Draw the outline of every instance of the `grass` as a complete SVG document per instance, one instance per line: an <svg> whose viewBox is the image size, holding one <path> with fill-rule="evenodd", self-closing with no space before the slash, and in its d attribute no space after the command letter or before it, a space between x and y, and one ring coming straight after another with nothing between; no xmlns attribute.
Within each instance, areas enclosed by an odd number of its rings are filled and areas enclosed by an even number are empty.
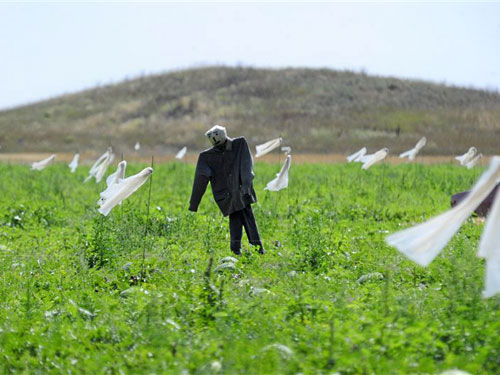
<svg viewBox="0 0 500 375"><path fill-rule="evenodd" d="M395 154L409 149L424 135L430 140L424 152L436 155L460 154L473 145L486 154L496 154L499 131L500 95L496 93L408 80L371 76L354 72L323 69L282 69L276 70L247 68L209 67L167 73L139 78L9 110L0 111L0 144L3 152L61 152L90 151L99 152L111 145L121 145L119 152L130 153L136 142L140 141L144 149L154 149L156 154L172 153L186 145L191 150L205 148L203 132L217 122L227 126L230 134L246 134L251 146L280 136L299 153L344 153L366 146L371 150L389 146Z"/></svg>
<svg viewBox="0 0 500 375"><path fill-rule="evenodd" d="M426 219L449 208L450 194L469 188L481 172L450 165L376 165L366 172L352 164L291 166L290 188L275 194L261 190L280 168L275 164L256 164L256 185L259 201L254 210L267 251L263 257L245 247L244 255L228 266L220 267L230 254L227 221L218 211L208 191L197 214L187 211L194 166L174 162L155 165L150 202L147 184L104 218L97 213L95 203L105 184L82 183L88 168L79 168L73 176L65 165L57 164L37 173L25 166L0 164L0 354L0 374L436 374L455 367L476 374L495 374L500 370L500 298L481 299L485 264L475 254L482 227L469 219L440 256L427 269L416 265L385 244L384 238L389 233ZM127 176L140 170L146 165L131 164Z"/></svg>

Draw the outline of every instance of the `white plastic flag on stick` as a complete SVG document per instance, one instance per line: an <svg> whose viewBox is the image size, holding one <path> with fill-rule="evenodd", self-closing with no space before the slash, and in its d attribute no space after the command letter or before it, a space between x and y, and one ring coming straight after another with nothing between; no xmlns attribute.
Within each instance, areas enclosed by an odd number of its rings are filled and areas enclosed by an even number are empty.
<svg viewBox="0 0 500 375"><path fill-rule="evenodd" d="M482 155L484 154L480 153L466 163L465 166L469 169L471 169L478 164L476 163L484 156Z"/></svg>
<svg viewBox="0 0 500 375"><path fill-rule="evenodd" d="M264 155L270 152L280 146L283 140L281 137L280 138L274 139L263 144L259 145L256 146L256 153L255 157L259 157Z"/></svg>
<svg viewBox="0 0 500 375"><path fill-rule="evenodd" d="M485 288L483 294L486 299L500 292L500 209L500 200L497 194L494 201L481 237L479 247L478 256L486 259L486 265Z"/></svg>
<svg viewBox="0 0 500 375"><path fill-rule="evenodd" d="M73 173L75 172L78 165L79 157L79 153L76 153L73 158L71 162L68 165L71 171L71 173Z"/></svg>
<svg viewBox="0 0 500 375"><path fill-rule="evenodd" d="M136 142L135 147L134 145L134 150L137 151L139 151L141 147L139 142Z"/></svg>
<svg viewBox="0 0 500 375"><path fill-rule="evenodd" d="M93 177L95 177L97 184L101 180L105 173L108 167L114 159L114 155L110 146L107 151L102 155L101 155L90 169L89 172L89 176L83 181L86 182Z"/></svg>
<svg viewBox="0 0 500 375"><path fill-rule="evenodd" d="M106 190L105 194L101 193L101 197L102 203L98 211L106 217L113 208L127 198L143 185L147 181L148 177L152 174L153 170L151 167L148 167L137 174L121 180L116 184L111 185L111 188Z"/></svg>
<svg viewBox="0 0 500 375"><path fill-rule="evenodd" d="M422 137L418 142L413 149L407 151L400 154L399 157L402 158L408 157L409 161L413 161L422 148L426 145L427 139L426 141L426 137Z"/></svg>
<svg viewBox="0 0 500 375"><path fill-rule="evenodd" d="M461 165L466 165L469 161L473 159L477 152L477 149L474 147L470 147L470 149L464 154L460 156L455 157L455 159L459 161Z"/></svg>
<svg viewBox="0 0 500 375"><path fill-rule="evenodd" d="M483 294L485 298L491 297L500 292L500 230L497 229L500 228L500 200L497 194L490 212L479 243L479 250L477 255L481 258L486 258L486 273L484 290Z"/></svg>
<svg viewBox="0 0 500 375"><path fill-rule="evenodd" d="M281 146L281 151L287 155L291 153L291 149L292 150L290 146L283 146L282 148Z"/></svg>
<svg viewBox="0 0 500 375"><path fill-rule="evenodd" d="M363 148L354 153L350 155L346 158L349 163L352 162L360 162L362 157L366 154L367 150L366 147L363 147Z"/></svg>
<svg viewBox="0 0 500 375"><path fill-rule="evenodd" d="M92 166L89 171L89 176L83 181L86 182L89 180L93 177L94 177L101 163L105 162L104 161L108 156L108 155L111 151L111 146L105 153L100 156Z"/></svg>
<svg viewBox="0 0 500 375"><path fill-rule="evenodd" d="M265 188L264 187L265 190L274 191L278 191L280 190L288 187L288 174L291 164L291 155L287 155L287 157L279 173L278 173L276 178L269 182Z"/></svg>
<svg viewBox="0 0 500 375"><path fill-rule="evenodd" d="M57 155L53 154L47 158L37 162L32 163L31 169L34 170L42 170L45 168L55 160L56 156Z"/></svg>
<svg viewBox="0 0 500 375"><path fill-rule="evenodd" d="M106 178L106 183L108 187L113 184L117 184L120 179L124 179L127 165L127 162L124 160L118 164L117 170Z"/></svg>
<svg viewBox="0 0 500 375"><path fill-rule="evenodd" d="M118 184L120 180L124 179L126 170L127 162L123 160L119 163L116 171L112 174L108 176L106 180L107 188L106 190L100 193L101 198L99 199L98 203L100 206L104 203L103 196L107 196L108 192L112 189L114 185Z"/></svg>
<svg viewBox="0 0 500 375"><path fill-rule="evenodd" d="M423 266L427 266L447 244L463 223L495 187L500 176L500 157L495 156L491 161L489 169L485 171L466 198L452 209L421 224L391 235L386 238L387 243L395 247L410 259ZM487 259L485 298L500 292L500 232L498 228L500 224L500 200L496 198L487 220L485 228L481 238L478 255Z"/></svg>
<svg viewBox="0 0 500 375"><path fill-rule="evenodd" d="M96 183L100 182L106 172L108 167L111 163L114 158L114 156L115 155L111 154L105 160L103 163L101 163L95 175Z"/></svg>
<svg viewBox="0 0 500 375"><path fill-rule="evenodd" d="M389 152L388 148L384 148L373 154L365 155L359 160L363 163L362 168L362 169L366 169L365 170L369 168L374 164L382 160L387 156Z"/></svg>
<svg viewBox="0 0 500 375"><path fill-rule="evenodd" d="M110 146L105 153L101 155L91 167L89 172L95 171L98 167L108 156L112 151L112 149Z"/></svg>
<svg viewBox="0 0 500 375"><path fill-rule="evenodd" d="M179 159L183 159L186 154L187 150L187 147L185 146L180 150L179 150L175 157L175 158L181 160Z"/></svg>
<svg viewBox="0 0 500 375"><path fill-rule="evenodd" d="M432 261L458 230L464 221L471 215L474 210L488 195L495 186L500 175L500 157L494 157L488 170L484 173L468 195L458 204L448 211L431 219L426 222L394 234L387 237L387 242L396 248L414 261L423 266L427 266Z"/></svg>

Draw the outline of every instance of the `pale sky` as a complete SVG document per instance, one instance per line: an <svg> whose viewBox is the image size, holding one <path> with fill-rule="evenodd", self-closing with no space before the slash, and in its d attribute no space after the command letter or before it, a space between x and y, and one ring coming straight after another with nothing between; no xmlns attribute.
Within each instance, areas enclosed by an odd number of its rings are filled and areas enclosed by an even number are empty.
<svg viewBox="0 0 500 375"><path fill-rule="evenodd" d="M314 3L193 3L189 4L163 3L29 3L23 4L1 3L0 11L0 109L11 107L141 75L212 64L239 65L258 67L301 67L361 70L371 74L420 79L449 84L498 90L500 86L500 3Z"/></svg>

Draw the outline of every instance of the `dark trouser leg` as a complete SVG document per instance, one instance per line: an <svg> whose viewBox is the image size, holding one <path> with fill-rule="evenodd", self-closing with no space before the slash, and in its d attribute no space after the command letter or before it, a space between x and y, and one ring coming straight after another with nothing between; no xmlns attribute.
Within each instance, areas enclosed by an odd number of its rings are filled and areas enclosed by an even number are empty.
<svg viewBox="0 0 500 375"><path fill-rule="evenodd" d="M242 213L241 218L242 216L242 223L250 243L251 244L259 247L258 251L262 254L264 253L264 249L257 226L251 205L247 205L242 211L238 211ZM241 235L240 238L241 240Z"/></svg>
<svg viewBox="0 0 500 375"><path fill-rule="evenodd" d="M240 255L241 253L242 225L243 227L242 216L242 211L237 211L229 215L230 242L230 246L233 253Z"/></svg>

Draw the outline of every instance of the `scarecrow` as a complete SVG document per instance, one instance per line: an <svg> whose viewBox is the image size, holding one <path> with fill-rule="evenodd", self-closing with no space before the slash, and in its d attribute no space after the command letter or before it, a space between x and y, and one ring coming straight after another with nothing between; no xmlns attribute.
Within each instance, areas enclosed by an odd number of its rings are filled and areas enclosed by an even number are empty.
<svg viewBox="0 0 500 375"><path fill-rule="evenodd" d="M209 182L210 182L214 199L224 216L229 216L230 242L230 248L234 254L241 255L241 247L242 231L244 226L250 244L256 246L260 254L264 254L264 248L258 230L251 204L256 203L257 199L253 186L253 160L247 142L244 137L232 138L227 137L226 128L216 125L205 133L213 147L200 153L196 168L189 208L190 211L196 212Z"/></svg>

